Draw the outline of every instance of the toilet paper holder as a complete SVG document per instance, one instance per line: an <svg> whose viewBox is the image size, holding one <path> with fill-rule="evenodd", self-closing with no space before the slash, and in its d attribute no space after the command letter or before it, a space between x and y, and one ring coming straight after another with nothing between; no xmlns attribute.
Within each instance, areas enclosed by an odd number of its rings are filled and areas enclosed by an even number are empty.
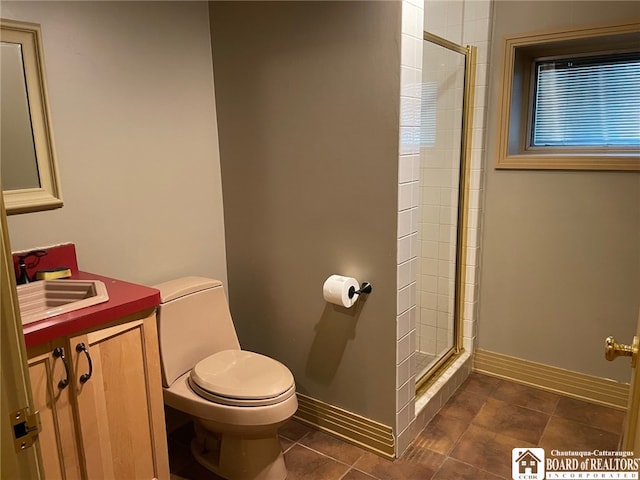
<svg viewBox="0 0 640 480"><path fill-rule="evenodd" d="M349 298L353 298L354 295L369 294L372 292L372 285L368 282L362 282L360 289L356 290L355 287L350 287L349 290L348 294Z"/></svg>

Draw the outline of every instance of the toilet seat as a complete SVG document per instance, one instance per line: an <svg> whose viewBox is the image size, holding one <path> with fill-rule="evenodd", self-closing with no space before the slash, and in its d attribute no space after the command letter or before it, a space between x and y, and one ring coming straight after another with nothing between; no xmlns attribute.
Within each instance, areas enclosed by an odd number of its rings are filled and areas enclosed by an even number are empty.
<svg viewBox="0 0 640 480"><path fill-rule="evenodd" d="M274 359L252 352L240 350L223 350L201 360L191 371L188 379L189 385L196 394L213 402L224 405L237 406L262 406L273 405L284 401L295 393L295 384L293 376L287 367Z"/></svg>

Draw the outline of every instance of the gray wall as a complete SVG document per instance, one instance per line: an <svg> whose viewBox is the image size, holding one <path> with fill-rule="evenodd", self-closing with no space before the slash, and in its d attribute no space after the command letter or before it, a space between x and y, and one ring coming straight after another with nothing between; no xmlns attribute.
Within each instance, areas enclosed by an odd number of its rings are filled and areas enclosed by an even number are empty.
<svg viewBox="0 0 640 480"><path fill-rule="evenodd" d="M63 209L8 217L13 251L65 242L76 242L81 269L118 278L145 283L154 283L187 274L209 275L226 281L226 267L222 201L208 13L208 5L202 2L2 2L2 17L41 23L55 143L57 150L64 203Z"/></svg>
<svg viewBox="0 0 640 480"><path fill-rule="evenodd" d="M606 362L603 357L604 337L613 334L619 341L630 342L634 333L640 305L640 174L632 172L495 171L501 52L503 35L583 25L588 26L640 18L640 4L636 2L500 2L495 2L488 117L485 213L482 242L479 315L479 348L588 374L628 381L630 377L629 361Z"/></svg>
<svg viewBox="0 0 640 480"><path fill-rule="evenodd" d="M230 304L243 347L276 357L291 368L300 392L392 426L395 422L396 253L400 68L400 2L211 2L212 42L222 166ZM333 272L372 282L373 294L357 308L346 310L326 304L322 297L322 283Z"/></svg>

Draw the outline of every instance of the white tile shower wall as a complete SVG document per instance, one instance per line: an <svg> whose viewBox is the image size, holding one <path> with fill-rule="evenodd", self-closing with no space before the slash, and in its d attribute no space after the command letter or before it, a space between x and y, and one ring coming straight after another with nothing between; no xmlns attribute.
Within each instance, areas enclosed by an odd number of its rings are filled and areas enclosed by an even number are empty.
<svg viewBox="0 0 640 480"><path fill-rule="evenodd" d="M486 109L486 91L489 59L488 52L492 0L449 0L444 1L403 0L402 27L401 104L416 106L416 101L402 100L406 97L420 99L422 86L422 31L426 30L460 44L477 46L476 82L471 159L470 215L466 257L467 263L466 287L470 301L465 302L463 321L465 353L417 400L412 394L405 405L407 381L415 381L415 352L406 350L416 343L416 320L419 313L417 306L402 305L403 311L398 312L397 340L396 423L396 455L400 457L419 432L467 377L471 370L471 356L475 342L477 305L478 237L482 229L484 132ZM426 283L433 286L433 280L426 280L426 276L437 276L444 260L426 257L416 258L418 232L401 236L399 219L398 242L398 291L403 290L413 284L414 290ZM400 125L399 185L420 182L420 152L417 142L420 132L412 123L410 111L400 114L406 125ZM419 188L419 197L426 206L418 221L441 215L439 207L450 192ZM452 228L445 226L421 225L419 229L421 239L427 242L443 242L452 235ZM415 260L420 273L413 282L407 283L405 262ZM452 284L439 279L437 294L444 295ZM425 315L427 325L437 328L437 314ZM399 213L408 208L401 208L399 199Z"/></svg>
<svg viewBox="0 0 640 480"><path fill-rule="evenodd" d="M463 13L462 43L477 46L475 103L473 109L473 133L470 171L469 217L467 243L467 256L465 306L463 317L464 339L464 347L466 351L473 352L477 328L476 319L478 287L477 283L479 236L482 227L483 171L484 144L485 140L486 92L488 69L488 47L490 31L491 4L489 0L465 2Z"/></svg>
<svg viewBox="0 0 640 480"><path fill-rule="evenodd" d="M396 402L396 419L395 432L397 440L396 455L400 455L414 438L416 433L413 429L415 422L415 376L416 320L417 313L416 302L419 242L418 244L420 158L419 154L421 97L422 44L424 13L423 0L402 0L401 64L400 129L398 208L398 243L397 262L398 266L397 281L398 294L397 313Z"/></svg>
<svg viewBox="0 0 640 480"><path fill-rule="evenodd" d="M463 28L464 12L468 4L475 0L425 0L425 9L424 30L449 40L458 44L462 44L463 39L462 34Z"/></svg>
<svg viewBox="0 0 640 480"><path fill-rule="evenodd" d="M477 328L477 316L478 294L477 273L479 268L478 259L479 240L482 229L482 219L484 188L485 123L487 109L486 105L489 65L489 46L491 28L492 0L465 1L462 43L477 46L476 67L476 84L473 114L473 133L471 153L471 165L469 207L469 228L467 240L467 260L465 304L465 310L463 315L464 331L464 349L472 353L474 348Z"/></svg>

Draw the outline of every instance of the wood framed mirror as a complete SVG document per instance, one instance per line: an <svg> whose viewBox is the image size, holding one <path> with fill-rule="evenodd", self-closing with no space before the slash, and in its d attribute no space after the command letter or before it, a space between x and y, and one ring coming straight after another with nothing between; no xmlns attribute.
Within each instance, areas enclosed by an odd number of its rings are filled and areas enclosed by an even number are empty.
<svg viewBox="0 0 640 480"><path fill-rule="evenodd" d="M40 26L38 24L0 19L0 139L0 168L3 193L7 215L58 208L63 206L56 162L47 91Z"/></svg>

